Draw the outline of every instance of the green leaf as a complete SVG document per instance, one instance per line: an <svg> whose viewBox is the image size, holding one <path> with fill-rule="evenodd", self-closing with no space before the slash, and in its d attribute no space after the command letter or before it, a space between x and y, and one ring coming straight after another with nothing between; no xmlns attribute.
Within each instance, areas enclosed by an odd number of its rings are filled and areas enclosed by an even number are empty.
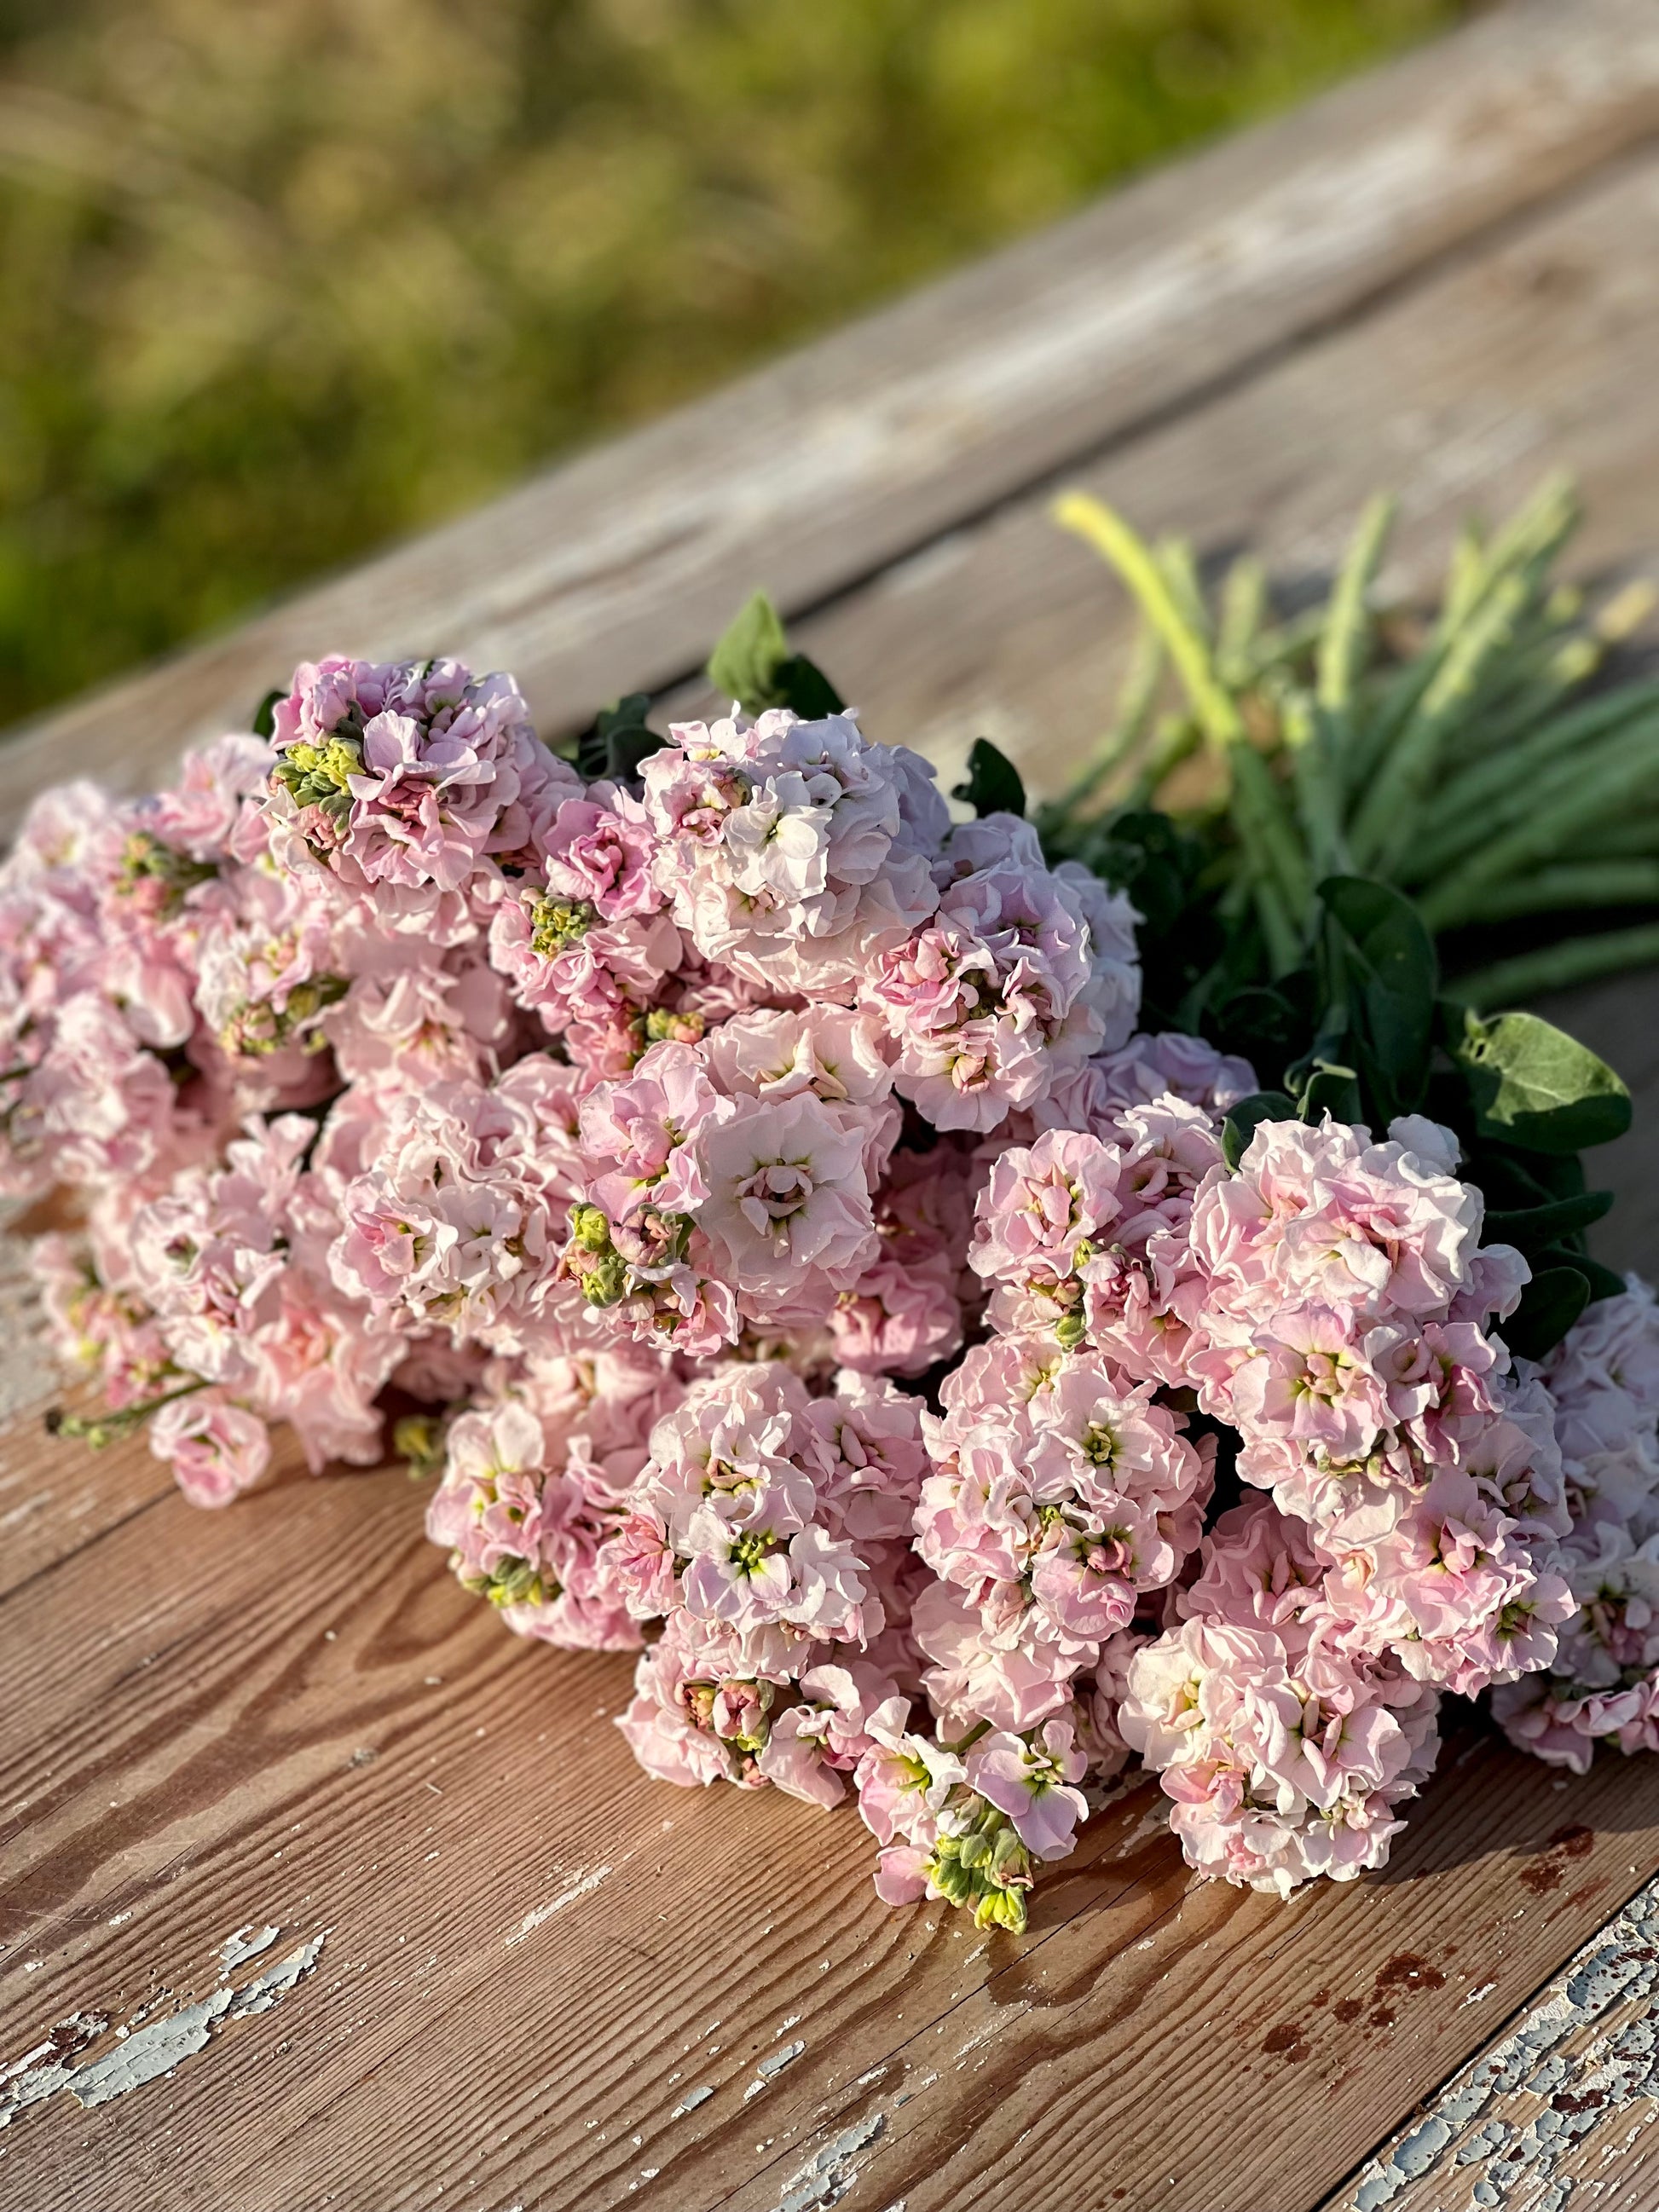
<svg viewBox="0 0 1659 2212"><path fill-rule="evenodd" d="M1480 1133L1540 1152L1565 1154L1615 1139L1629 1127L1632 1113L1629 1093L1618 1075L1589 1048L1534 1014L1511 1012L1485 1021L1472 1013L1466 1015L1463 1036L1453 1046L1453 1056L1464 1069Z"/></svg>
<svg viewBox="0 0 1659 2212"><path fill-rule="evenodd" d="M1626 1287L1623 1279L1613 1271L1579 1250L1555 1245L1537 1255L1539 1267L1570 1267L1583 1276L1589 1285L1591 1301L1621 1296Z"/></svg>
<svg viewBox="0 0 1659 2212"><path fill-rule="evenodd" d="M830 680L810 658L795 653L778 664L772 678L779 694L776 702L790 708L803 720L816 720L844 711L844 702Z"/></svg>
<svg viewBox="0 0 1659 2212"><path fill-rule="evenodd" d="M769 708L787 707L805 720L815 720L843 711L844 702L823 672L806 655L790 653L783 623L766 592L757 590L719 641L708 663L708 676L716 690L738 702L744 712L755 716Z"/></svg>
<svg viewBox="0 0 1659 2212"><path fill-rule="evenodd" d="M1225 1115L1222 1133L1222 1149L1227 1166L1235 1170L1257 1127L1264 1122L1296 1120L1296 1103L1282 1092L1259 1092L1236 1102Z"/></svg>
<svg viewBox="0 0 1659 2212"><path fill-rule="evenodd" d="M275 735L274 708L289 695L284 686L268 691L263 698L252 720L251 727L254 735L269 740Z"/></svg>
<svg viewBox="0 0 1659 2212"><path fill-rule="evenodd" d="M1281 1066L1308 1033L1312 979L1308 971L1299 969L1273 986L1251 986L1231 989L1218 988L1203 1018L1203 1033L1222 1050L1239 1054L1256 1066ZM1287 1093L1297 1087L1287 1073L1281 1085Z"/></svg>
<svg viewBox="0 0 1659 2212"><path fill-rule="evenodd" d="M972 805L980 817L1002 811L1024 817L1026 808L1026 796L1022 780L1014 766L992 742L981 738L975 740L968 757L968 775L964 781L953 787L951 796Z"/></svg>
<svg viewBox="0 0 1659 2212"><path fill-rule="evenodd" d="M757 590L720 638L708 662L708 675L714 688L725 696L736 700L746 714L756 714L782 702L776 685L779 669L790 655L781 619L766 592Z"/></svg>
<svg viewBox="0 0 1659 2212"><path fill-rule="evenodd" d="M1564 1337L1590 1301L1591 1284L1575 1261L1574 1264L1551 1267L1535 1274L1526 1287L1516 1312L1500 1326L1504 1340L1514 1354L1532 1360L1540 1359Z"/></svg>
<svg viewBox="0 0 1659 2212"><path fill-rule="evenodd" d="M1346 941L1351 986L1355 988L1364 1038L1383 1095L1376 1103L1390 1113L1417 1107L1426 1080L1434 1030L1438 965L1432 941L1413 902L1389 885L1358 877L1332 877L1319 885L1319 895Z"/></svg>
<svg viewBox="0 0 1659 2212"><path fill-rule="evenodd" d="M1487 1211L1484 1219L1487 1240L1511 1244L1528 1250L1535 1250L1565 1235L1575 1234L1606 1216L1614 1202L1613 1192L1595 1191L1525 1208Z"/></svg>
<svg viewBox="0 0 1659 2212"><path fill-rule="evenodd" d="M1352 1124L1362 1120L1363 1104L1358 1080L1355 1070L1322 1061L1316 1063L1297 1100L1297 1112L1303 1120L1312 1122L1328 1112L1334 1121Z"/></svg>
<svg viewBox="0 0 1659 2212"><path fill-rule="evenodd" d="M589 781L605 778L623 781L635 775L641 759L663 748L666 740L648 727L645 718L651 702L649 693L629 695L599 712L592 728L579 739L576 755L577 771Z"/></svg>

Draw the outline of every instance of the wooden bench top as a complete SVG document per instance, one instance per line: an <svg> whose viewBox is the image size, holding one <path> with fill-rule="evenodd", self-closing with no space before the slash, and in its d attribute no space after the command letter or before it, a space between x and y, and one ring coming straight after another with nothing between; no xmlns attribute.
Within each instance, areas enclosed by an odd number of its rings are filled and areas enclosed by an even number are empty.
<svg viewBox="0 0 1659 2212"><path fill-rule="evenodd" d="M678 1792L644 1778L613 1727L629 1663L520 1644L453 1582L400 1469L313 1482L297 1468L223 1515L192 1511L139 1441L94 1457L40 1432L51 1375L14 1250L0 1270L0 2212L285 2212L469 2207L469 2212L820 2212L842 2200L886 2212L1377 2212L1659 2199L1659 2081L1644 2044L1659 1943L1659 1763L1606 1757L1575 1784L1455 1726L1425 1802L1382 1875L1278 1903L1190 1877L1143 1781L1089 1826L1080 1851L1042 1883L1025 1937L983 1936L941 1906L886 1911L854 1814L819 1814L773 1792ZM1437 46L1139 185L702 403L47 720L0 750L0 811L77 770L141 787L188 737L235 723L301 653L442 650L517 671L550 736L629 688L693 698L705 645L748 588L767 583L874 732L951 759L985 732L1050 787L1099 725L1127 634L1105 571L1045 517L1057 483L1097 487L1148 529L1188 532L1211 555L1250 542L1280 578L1319 577L1366 493L1396 485L1404 514L1388 591L1425 586L1466 509L1510 505L1552 465L1577 471L1591 514L1576 561L1586 575L1659 574L1659 9L1650 0L1518 0ZM1659 1271L1659 984L1643 977L1577 997L1569 1018L1632 1079L1638 1126L1607 1158L1621 1195L1602 1256Z"/></svg>

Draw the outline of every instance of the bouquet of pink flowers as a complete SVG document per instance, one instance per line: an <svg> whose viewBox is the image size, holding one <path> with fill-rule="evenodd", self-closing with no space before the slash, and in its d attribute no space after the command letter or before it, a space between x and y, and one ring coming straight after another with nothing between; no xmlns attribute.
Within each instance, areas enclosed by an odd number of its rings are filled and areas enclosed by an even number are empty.
<svg viewBox="0 0 1659 2212"><path fill-rule="evenodd" d="M1625 1126L1623 1087L1590 1054L1528 1015L1484 1020L1439 998L1435 946L1388 874L1344 866L1340 817L1257 753L1196 827L1136 806L1027 812L1018 775L982 744L953 817L924 759L870 738L757 600L712 664L734 710L656 732L628 700L564 759L538 741L513 681L445 662L307 664L261 722L194 753L174 787L131 804L74 784L36 803L0 876L4 1188L77 1194L79 1228L40 1239L36 1260L56 1340L100 1377L103 1410L55 1422L97 1442L140 1422L193 1503L221 1506L261 1480L285 1422L314 1470L400 1455L432 1484L426 1524L461 1581L520 1636L635 1655L624 1736L652 1774L858 1803L886 1899L943 1897L1018 1929L1037 1864L1066 1856L1096 1792L1136 1757L1158 1772L1192 1865L1264 1889L1377 1867L1435 1756L1441 1698L1483 1693L1516 1745L1582 1771L1597 1743L1659 1747L1659 1312L1589 1258L1579 1148ZM1145 1028L1137 924L1164 904L1146 972L1159 1000ZM1344 743L1367 743L1358 694Z"/></svg>

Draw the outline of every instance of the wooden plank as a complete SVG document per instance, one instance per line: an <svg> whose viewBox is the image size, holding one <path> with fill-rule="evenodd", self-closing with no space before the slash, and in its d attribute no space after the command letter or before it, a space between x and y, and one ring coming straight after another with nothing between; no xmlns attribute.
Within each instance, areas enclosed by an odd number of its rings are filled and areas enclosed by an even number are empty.
<svg viewBox="0 0 1659 2212"><path fill-rule="evenodd" d="M1210 564L1248 545L1282 586L1321 590L1366 496L1384 486L1400 490L1401 512L1381 593L1409 599L1437 581L1458 523L1472 509L1498 516L1559 466L1579 480L1589 516L1569 565L1584 580L1659 575L1652 490L1659 477L1659 163L1650 151L1614 164L1495 246L1401 289L1387 306L1127 447L1079 463L1056 479L1099 492L1144 527L1187 535ZM1054 789L1097 735L1120 674L1128 633L1123 593L1097 556L1051 522L1047 484L973 528L960 530L795 627L799 641L860 708L872 731L954 761L977 732L1015 752L1038 789Z"/></svg>
<svg viewBox="0 0 1659 2212"><path fill-rule="evenodd" d="M1382 314L1332 337L1128 448L1074 472L1151 526L1189 532L1211 556L1246 542L1260 547L1281 578L1317 577L1328 568L1345 525L1378 483L1400 481L1406 493L1398 548L1385 586L1404 596L1427 588L1460 514L1476 501L1497 510L1558 462L1580 474L1592 517L1578 559L1585 574L1659 573L1649 489L1659 477L1659 388L1644 367L1659 355L1659 167L1643 156L1581 189L1568 207L1526 225L1510 245L1402 289ZM1041 789L1091 739L1116 678L1127 633L1121 599L1098 562L1048 520L1045 489L943 541L799 626L803 641L865 707L870 727L952 762L981 731L1004 743ZM1637 1266L1659 1249L1659 1181L1644 1133L1659 1121L1659 977L1617 984L1575 1000L1575 1023L1638 1086L1638 1129L1596 1162L1620 1199L1597 1247L1612 1265ZM0 1514L26 1508L35 1534L55 1542L74 1528L82 1539L167 1485L142 1449L95 1462L29 1438L26 1449L0 1445ZM58 1480L76 1486L59 1505Z"/></svg>
<svg viewBox="0 0 1659 2212"><path fill-rule="evenodd" d="M3 1614L7 1888L19 1917L0 1965L0 2052L21 2052L75 2007L137 2005L155 1976L183 1996L210 1993L219 1939L252 1917L329 1946L278 2021L232 2021L163 2087L82 2112L59 2090L0 2136L0 2205L276 2204L534 2204L803 2205L866 2168L870 2202L1167 2205L1180 2212L1304 2212L1480 2039L1486 1979L1513 2006L1659 1863L1650 1780L1640 1763L1609 1762L1565 1798L1543 1771L1481 1745L1443 1778L1388 1877L1289 1906L1188 1886L1141 1792L1091 1828L1085 1855L1043 1890L1030 1936L989 1947L938 1914L886 1915L873 1903L857 1822L762 1796L682 1796L644 1784L607 1725L625 1666L517 1648L451 1585L397 1474L278 1491L210 1517L167 1498L14 1595ZM1618 566L1647 543L1656 404L1640 372L1654 355L1655 165L1638 160L1464 268L1448 268L1094 472L1152 526L1200 526L1209 549L1236 533L1320 568L1337 524L1375 479L1409 476L1404 580L1487 471L1505 490L1547 453L1587 462L1599 506L1590 562ZM1099 571L1048 529L1033 500L823 613L810 640L865 696L884 734L952 731L992 708L1057 749L1078 740L1119 647ZM1175 2103L1203 2165L1172 2168L1164 2152ZM806 2049L755 2096L756 2063L799 2039ZM1595 1832L1584 1858L1549 1838L1565 1824Z"/></svg>
<svg viewBox="0 0 1659 2212"><path fill-rule="evenodd" d="M113 2203L233 2205L250 2212L332 2201L383 2211L474 2191L492 2204L773 2208L819 2150L882 2118L873 2202L1170 2205L1194 2212L1302 2212L1368 2148L1379 2105L1401 2109L1462 2051L1469 1992L1491 1982L1513 2003L1659 1858L1651 1790L1638 1762L1607 1762L1566 1801L1542 1770L1477 1738L1461 1745L1386 1879L1277 1905L1189 1878L1142 1786L1091 1828L1084 1856L1043 1887L1027 1938L981 1940L956 1916L886 1913L869 1889L867 1841L850 1810L823 1817L771 1794L673 1793L646 1782L604 1718L622 1699L627 1663L518 1645L452 1583L397 1472L262 1493L219 1516L169 1500L9 1602L0 1677L6 1706L0 2053L21 2056L65 2017L204 1998L224 1937L251 1923L327 1942L317 1975L276 2021L232 2024L176 2076L84 2114L64 2090L19 2115L0 2159L0 2207L102 2212ZM1171 2159L1167 2085L1182 2080L1184 2152ZM760 2063L799 2040L804 2051L757 2094ZM64 1637L109 1592L95 1635ZM1550 1843L1568 1816L1595 1840Z"/></svg>
<svg viewBox="0 0 1659 2212"><path fill-rule="evenodd" d="M579 726L604 698L677 679L695 666L741 596L763 577L789 610L811 605L989 507L1082 451L1122 441L1553 192L1652 132L1659 118L1659 18L1646 0L1520 0L1434 47L1161 175L622 442L574 462L483 509L46 722L0 753L0 820L68 762L134 786L150 780L185 738L239 723L298 658L331 648L383 654L444 650L516 671L548 732Z"/></svg>
<svg viewBox="0 0 1659 2212"><path fill-rule="evenodd" d="M1329 2205L1332 2212L1480 2212L1501 2205L1514 2212L1559 2212L1564 2202L1617 2197L1633 2212L1659 2197L1659 2043L1653 2018L1659 1984L1659 1883L1650 1883L1553 1979L1545 1995L1506 2027L1477 2060L1460 2071Z"/></svg>

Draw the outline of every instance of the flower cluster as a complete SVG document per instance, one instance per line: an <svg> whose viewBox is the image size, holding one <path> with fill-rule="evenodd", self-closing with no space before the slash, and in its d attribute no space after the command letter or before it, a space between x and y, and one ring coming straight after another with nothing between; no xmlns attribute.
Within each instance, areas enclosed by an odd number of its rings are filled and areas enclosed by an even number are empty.
<svg viewBox="0 0 1659 2212"><path fill-rule="evenodd" d="M1415 1790L1433 1766L1438 1693L1409 1675L1393 1652L1369 1643L1341 1608L1340 1589L1302 1521L1258 1498L1221 1515L1208 1541L1202 1573L1176 1600L1178 1623L1135 1655L1118 1720L1124 1738L1161 1776L1187 1858L1202 1872L1282 1894L1316 1874L1344 1881L1381 1863L1400 1821L1394 1808Z"/></svg>
<svg viewBox="0 0 1659 2212"><path fill-rule="evenodd" d="M76 785L39 801L0 874L0 1187L75 1193L79 1228L40 1240L37 1264L56 1341L100 1378L105 1405L60 1423L98 1440L140 1424L195 1503L220 1505L266 1478L283 1424L313 1470L398 1455L434 1481L426 1525L462 1585L528 1639L635 1655L623 1735L647 1771L678 1784L772 1785L819 1807L851 1796L875 1840L883 1897L949 1899L988 1926L1021 1927L1036 1869L1070 1851L1091 1800L1136 1754L1161 1775L1183 1849L1202 1871L1274 1890L1376 1866L1433 1758L1439 1697L1492 1686L1514 1740L1566 1764L1659 1740L1659 1317L1644 1291L1595 1305L1541 1370L1512 1362L1499 1332L1528 1276L1518 1254L1482 1243L1483 1205L1437 1124L1260 1121L1241 1153L1226 1115L1256 1088L1249 1066L1184 1034L1140 1035L1133 908L1008 812L955 823L923 761L840 712L678 724L633 775L586 781L537 739L512 681L445 663L332 660L301 668L265 738L232 735L194 755L172 790L131 803Z"/></svg>
<svg viewBox="0 0 1659 2212"><path fill-rule="evenodd" d="M1455 1140L1431 1122L1401 1121L1378 1144L1362 1127L1266 1121L1230 1169L1211 1115L1172 1093L1145 1103L1099 1103L1090 1130L1052 1130L1003 1152L993 1168L970 1258L994 1285L989 1316L1012 1332L1039 1326L1066 1352L1060 1387L1094 1389L1103 1369L1189 1394L1195 1409L1235 1438L1238 1476L1272 1494L1273 1508L1223 1516L1206 1541L1203 1572L1176 1601L1177 1621L1133 1660L1120 1731L1164 1777L1188 1856L1204 1869L1280 1891L1315 1873L1349 1874L1375 1863L1395 1826L1391 1805L1416 1785L1439 1691L1472 1694L1549 1666L1573 1602L1553 1551L1569 1527L1566 1485L1547 1393L1511 1374L1508 1352L1486 1325L1513 1307L1527 1274L1518 1254L1481 1243L1481 1200L1455 1176Z"/></svg>
<svg viewBox="0 0 1659 2212"><path fill-rule="evenodd" d="M1593 1305L1544 1364L1535 1384L1552 1401L1570 1523L1555 1559L1576 1601L1548 1669L1498 1689L1492 1705L1513 1743L1551 1763L1585 1773L1598 1741L1630 1752L1659 1749L1659 1314L1651 1291L1632 1276L1624 1295Z"/></svg>

